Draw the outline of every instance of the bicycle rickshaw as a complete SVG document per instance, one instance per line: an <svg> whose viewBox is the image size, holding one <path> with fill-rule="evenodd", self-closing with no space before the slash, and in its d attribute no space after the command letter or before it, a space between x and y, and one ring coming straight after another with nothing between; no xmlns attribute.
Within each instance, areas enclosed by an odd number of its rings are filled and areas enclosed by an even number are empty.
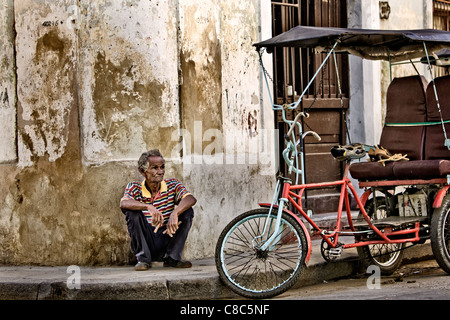
<svg viewBox="0 0 450 320"><path fill-rule="evenodd" d="M306 267L311 254L311 235L322 236L321 253L327 262L336 259L345 248L356 248L361 261L367 265L376 265L384 275L393 273L400 265L406 244L417 244L430 240L433 253L441 268L450 273L450 162L450 140L447 136L450 126L450 76L433 78L431 64L442 64L436 54L440 50L450 47L450 32L431 30L391 31L297 26L289 31L254 45L258 52L267 88L270 92L268 73L263 65L262 53L280 47L313 48L318 52L326 52L326 57L297 101L290 104L279 105L272 103L272 110L281 110L284 122L289 123L289 130L285 136L286 145L282 154L290 173L295 175L295 182L279 175L271 204L260 204L261 208L240 214L225 227L218 239L215 256L217 269L221 279L234 292L249 298L268 298L283 293L295 284ZM388 61L392 63L408 60L414 65L418 59L427 64L431 79L428 83L422 75L395 78L389 85L386 98L386 116L379 147L356 144L333 148L332 153L336 159L346 163L342 180L319 183L304 183L303 139L310 134L320 139L319 135L312 131L304 132L299 120L308 114L296 110L303 96L328 59L333 60L336 67L336 53L348 53L367 59ZM340 187L340 198L337 210L336 227L331 230L321 228L311 219L303 205L302 198L305 190L333 186ZM357 219L352 219L349 193L355 199L359 212ZM360 197L348 177L348 171L357 181L364 192ZM297 111L294 121L286 119L286 111ZM347 215L348 227L341 223L344 207ZM350 243L340 241L342 236L353 237L354 241ZM363 158L367 153L376 161L353 160ZM388 158L393 155L401 155L398 159Z"/></svg>

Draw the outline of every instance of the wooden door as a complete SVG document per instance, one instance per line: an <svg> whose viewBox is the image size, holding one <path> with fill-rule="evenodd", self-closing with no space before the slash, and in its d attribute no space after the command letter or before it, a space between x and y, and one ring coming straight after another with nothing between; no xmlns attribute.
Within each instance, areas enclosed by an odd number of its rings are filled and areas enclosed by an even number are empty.
<svg viewBox="0 0 450 320"><path fill-rule="evenodd" d="M305 177L307 183L338 180L342 175L342 165L331 156L330 150L334 145L346 143L344 118L348 108L348 60L347 55L337 55L337 59L342 97L339 93L338 79L333 59L329 59L327 65L320 73L304 97L298 111L307 111L311 117L303 120L304 131L311 130L316 131L323 139L319 142L309 135L305 141ZM347 16L345 0L281 0L272 2L273 30L274 36L286 31L298 25L315 26L346 27ZM317 54L311 49L277 48L274 52L274 91L277 104L289 103L296 101L324 59L326 54ZM307 201L305 205L316 213L332 211L336 210L338 191L334 189L310 190L306 196ZM280 131L281 140L288 128L282 120L281 112L276 112L276 126ZM286 176L285 164L280 153L280 170ZM297 115L295 111L288 114L288 118L292 119ZM280 141L280 146L284 146L284 141Z"/></svg>

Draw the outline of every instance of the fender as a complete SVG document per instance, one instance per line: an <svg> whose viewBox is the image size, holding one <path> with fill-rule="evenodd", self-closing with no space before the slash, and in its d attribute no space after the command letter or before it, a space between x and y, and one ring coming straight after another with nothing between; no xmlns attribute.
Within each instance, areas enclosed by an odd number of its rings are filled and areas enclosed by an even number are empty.
<svg viewBox="0 0 450 320"><path fill-rule="evenodd" d="M368 199L372 192L372 191L373 190L369 189L365 191L360 198L360 200L362 204L363 208L364 207Z"/></svg>
<svg viewBox="0 0 450 320"><path fill-rule="evenodd" d="M449 189L450 185L446 185L437 192L439 193L437 193L433 203L433 208L437 208L441 207L443 199L447 193L448 189Z"/></svg>
<svg viewBox="0 0 450 320"><path fill-rule="evenodd" d="M299 219L295 214L290 211L286 209L283 209L283 211L293 217L299 224L303 230L305 234L307 242L307 255L305 259L305 263L307 264L310 259L311 253L311 239L309 230L306 227L302 220ZM259 203L260 207L266 208L270 208L272 204L268 203ZM278 205L274 205L273 208L278 209Z"/></svg>

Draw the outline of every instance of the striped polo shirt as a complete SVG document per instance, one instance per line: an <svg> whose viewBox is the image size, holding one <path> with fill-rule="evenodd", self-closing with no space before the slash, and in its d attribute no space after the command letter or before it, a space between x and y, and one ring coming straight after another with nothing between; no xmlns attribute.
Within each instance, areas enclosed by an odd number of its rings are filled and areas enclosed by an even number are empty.
<svg viewBox="0 0 450 320"><path fill-rule="evenodd" d="M185 197L190 194L179 180L173 178L169 179L164 179L161 183L160 191L156 195L152 195L145 185L145 180L142 182L132 182L127 185L122 199L132 199L147 204L151 204L163 214L165 220L166 222L177 204ZM145 209L143 213L146 217L148 222L151 223L151 216Z"/></svg>

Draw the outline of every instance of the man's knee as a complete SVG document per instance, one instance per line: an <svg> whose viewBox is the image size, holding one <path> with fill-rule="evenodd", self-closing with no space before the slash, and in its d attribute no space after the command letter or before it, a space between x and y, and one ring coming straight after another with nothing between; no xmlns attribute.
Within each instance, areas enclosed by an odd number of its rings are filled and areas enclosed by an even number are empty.
<svg viewBox="0 0 450 320"><path fill-rule="evenodd" d="M142 211L130 210L123 210L124 215L125 213L127 223L137 223L141 221L143 215Z"/></svg>
<svg viewBox="0 0 450 320"><path fill-rule="evenodd" d="M179 216L179 220L183 221L184 220L192 220L192 219L194 216L194 211L192 207L190 208L185 211Z"/></svg>

